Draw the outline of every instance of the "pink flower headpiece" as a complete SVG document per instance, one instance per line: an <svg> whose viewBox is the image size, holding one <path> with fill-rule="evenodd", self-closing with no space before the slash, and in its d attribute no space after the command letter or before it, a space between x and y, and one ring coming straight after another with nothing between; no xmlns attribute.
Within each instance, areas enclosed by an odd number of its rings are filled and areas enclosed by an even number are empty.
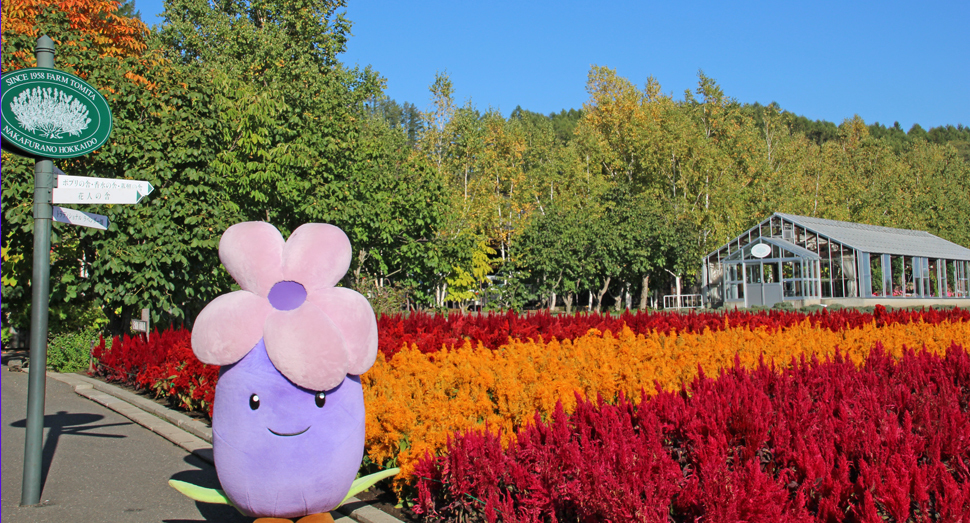
<svg viewBox="0 0 970 523"><path fill-rule="evenodd" d="M339 385L347 374L359 375L368 370L375 361L378 341L376 319L369 302L354 290L334 286L348 270L352 256L351 244L342 230L330 224L305 224L296 229L286 242L274 226L264 222L244 222L229 227L219 242L219 259L242 289L218 297L208 304L197 317L192 333L192 346L197 357L206 364L227 365L240 361L263 337L269 358L277 369L293 383L310 390L328 390Z"/></svg>

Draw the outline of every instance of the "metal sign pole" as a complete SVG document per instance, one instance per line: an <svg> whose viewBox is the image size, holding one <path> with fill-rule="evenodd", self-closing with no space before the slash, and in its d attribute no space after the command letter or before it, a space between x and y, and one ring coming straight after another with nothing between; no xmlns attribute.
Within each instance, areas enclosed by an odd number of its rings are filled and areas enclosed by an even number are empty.
<svg viewBox="0 0 970 523"><path fill-rule="evenodd" d="M35 182L33 207L34 229L31 326L26 435L21 505L35 505L39 503L41 494L43 435L45 409L46 367L50 288L50 256L52 209L51 202L53 183L53 162L48 159L39 159L35 165ZM54 41L44 34L37 41L35 52L38 67L54 68Z"/></svg>

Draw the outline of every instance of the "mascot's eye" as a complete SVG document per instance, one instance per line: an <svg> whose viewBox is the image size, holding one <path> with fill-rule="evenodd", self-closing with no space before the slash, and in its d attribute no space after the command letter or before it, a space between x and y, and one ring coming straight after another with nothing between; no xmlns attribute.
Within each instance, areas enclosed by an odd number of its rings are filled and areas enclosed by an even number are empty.
<svg viewBox="0 0 970 523"><path fill-rule="evenodd" d="M316 405L318 408L322 408L325 404L326 400L326 396L324 392L318 392L315 396L315 401Z"/></svg>
<svg viewBox="0 0 970 523"><path fill-rule="evenodd" d="M260 402L259 398L257 394L252 394L249 400L249 405L252 410L257 410L259 407Z"/></svg>

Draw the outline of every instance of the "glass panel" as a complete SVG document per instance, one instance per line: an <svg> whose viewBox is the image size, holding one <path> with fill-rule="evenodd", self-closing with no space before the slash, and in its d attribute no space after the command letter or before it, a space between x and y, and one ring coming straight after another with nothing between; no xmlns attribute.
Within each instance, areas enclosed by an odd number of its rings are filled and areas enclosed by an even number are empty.
<svg viewBox="0 0 970 523"><path fill-rule="evenodd" d="M781 237L782 233L781 232L781 227L782 227L780 218L776 216L771 218L771 237Z"/></svg>
<svg viewBox="0 0 970 523"><path fill-rule="evenodd" d="M746 264L747 283L752 284L757 284L761 283L761 273L760 264L751 264L747 265Z"/></svg>
<svg viewBox="0 0 970 523"><path fill-rule="evenodd" d="M925 291L923 287L924 283L923 272L923 262L921 257L912 257L913 273L913 296L921 296L925 295Z"/></svg>
<svg viewBox="0 0 970 523"><path fill-rule="evenodd" d="M832 267L827 259L821 262L821 275L822 297L829 298L833 297L831 289L832 289Z"/></svg>
<svg viewBox="0 0 970 523"><path fill-rule="evenodd" d="M881 259L881 254L875 253L870 253L869 258L869 262L871 290L873 296L883 296L883 279Z"/></svg>
<svg viewBox="0 0 970 523"><path fill-rule="evenodd" d="M765 222L760 225L760 236L765 237L770 237L771 235L770 224L771 223Z"/></svg>
<svg viewBox="0 0 970 523"><path fill-rule="evenodd" d="M826 237L819 238L819 243L815 252L818 253L821 259L821 275L822 297L833 297L832 290L832 281L833 275L830 260L830 245Z"/></svg>
<svg viewBox="0 0 970 523"><path fill-rule="evenodd" d="M842 248L840 244L833 242L829 242L829 249L832 271L832 296L838 298L845 297L845 275L843 267L842 252Z"/></svg>
<svg viewBox="0 0 970 523"><path fill-rule="evenodd" d="M904 260L902 256L892 255L890 258L891 282L891 295L895 297L905 296L905 271Z"/></svg>
<svg viewBox="0 0 970 523"><path fill-rule="evenodd" d="M955 263L952 261L946 261L945 264L946 275L945 273L946 283L945 287L947 297L956 297L955 286Z"/></svg>
<svg viewBox="0 0 970 523"><path fill-rule="evenodd" d="M793 243L803 248L807 247L806 246L806 237L804 228L796 225L795 228L795 239Z"/></svg>
<svg viewBox="0 0 970 523"><path fill-rule="evenodd" d="M856 266L856 259L854 249L842 246L842 260L841 267L844 277L845 297L859 297L859 287L858 276Z"/></svg>
<svg viewBox="0 0 970 523"><path fill-rule="evenodd" d="M928 264L927 278L928 286L928 295L936 297L940 297L939 288L939 274L937 268L939 261L938 259L929 259Z"/></svg>
<svg viewBox="0 0 970 523"><path fill-rule="evenodd" d="M916 288L915 273L916 275L914 258L911 256L904 256L904 296L912 296L916 294Z"/></svg>
<svg viewBox="0 0 970 523"><path fill-rule="evenodd" d="M962 297L962 285L958 262L954 261L948 261L948 275L951 282L952 292L951 297Z"/></svg>
<svg viewBox="0 0 970 523"><path fill-rule="evenodd" d="M775 283L780 282L778 267L778 263L764 263L762 266L762 279L763 283Z"/></svg>
<svg viewBox="0 0 970 523"><path fill-rule="evenodd" d="M954 293L954 297L963 297L965 290L963 280L963 264L960 260L951 262L953 269L952 274Z"/></svg>
<svg viewBox="0 0 970 523"><path fill-rule="evenodd" d="M920 260L922 269L921 270L922 281L923 279L921 294L925 296L933 296L933 291L932 286L930 282L929 266L930 262L928 258L921 258Z"/></svg>
<svg viewBox="0 0 970 523"><path fill-rule="evenodd" d="M794 227L792 223L783 220L783 239L793 243L795 242L795 237L793 227Z"/></svg>

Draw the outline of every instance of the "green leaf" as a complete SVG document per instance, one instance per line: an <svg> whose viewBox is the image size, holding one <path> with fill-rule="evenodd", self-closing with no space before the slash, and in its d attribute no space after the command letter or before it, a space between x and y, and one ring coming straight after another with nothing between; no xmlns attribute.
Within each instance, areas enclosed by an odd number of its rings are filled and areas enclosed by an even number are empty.
<svg viewBox="0 0 970 523"><path fill-rule="evenodd" d="M394 476L400 472L400 468L395 468L397 467L381 471L362 477L358 478L353 482L349 492L340 503L338 507L346 503L350 498L363 491L368 489L379 481L386 478Z"/></svg>
<svg viewBox="0 0 970 523"><path fill-rule="evenodd" d="M232 505L232 503L222 490L206 488L189 483L177 480L169 480L169 485L176 490L192 500L206 503L223 504Z"/></svg>

